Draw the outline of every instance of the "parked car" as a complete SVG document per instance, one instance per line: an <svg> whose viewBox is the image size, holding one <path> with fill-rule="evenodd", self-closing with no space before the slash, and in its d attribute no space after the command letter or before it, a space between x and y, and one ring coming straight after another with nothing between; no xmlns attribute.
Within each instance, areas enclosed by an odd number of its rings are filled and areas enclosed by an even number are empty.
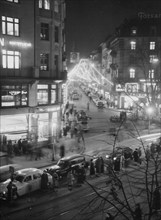
<svg viewBox="0 0 161 220"><path fill-rule="evenodd" d="M48 171L51 175L54 171L58 173L59 178L63 178L63 177L67 176L68 172L72 169L71 168L73 169L78 166L84 166L86 162L84 156L80 154L75 154L73 155L61 158L57 163L57 164L52 166L48 168Z"/></svg>
<svg viewBox="0 0 161 220"><path fill-rule="evenodd" d="M13 183L17 188L17 192L18 196L22 196L29 193L40 189L41 187L41 176L43 172L42 170L35 168L27 168L19 170L14 173L14 179ZM7 179L7 180L1 183L0 184L0 198L2 199L7 198L7 187L11 179ZM49 173L48 175L47 173L48 177L49 184L52 184L52 177Z"/></svg>

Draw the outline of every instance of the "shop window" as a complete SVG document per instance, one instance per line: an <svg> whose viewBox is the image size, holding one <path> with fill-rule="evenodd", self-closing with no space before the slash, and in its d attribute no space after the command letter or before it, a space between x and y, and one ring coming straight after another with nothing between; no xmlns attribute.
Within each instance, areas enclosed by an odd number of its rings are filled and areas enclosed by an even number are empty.
<svg viewBox="0 0 161 220"><path fill-rule="evenodd" d="M149 47L150 45L150 50L155 50L155 42L150 42L150 44Z"/></svg>
<svg viewBox="0 0 161 220"><path fill-rule="evenodd" d="M153 79L154 77L154 69L150 69L152 70L149 70L149 79Z"/></svg>
<svg viewBox="0 0 161 220"><path fill-rule="evenodd" d="M49 55L44 53L42 54L40 54L40 70L47 71L48 71L49 67L48 64L49 66Z"/></svg>
<svg viewBox="0 0 161 220"><path fill-rule="evenodd" d="M39 0L39 8L47 10L50 10L50 0Z"/></svg>
<svg viewBox="0 0 161 220"><path fill-rule="evenodd" d="M10 35L15 36L19 36L19 19L17 18L8 17L2 16L2 34Z"/></svg>
<svg viewBox="0 0 161 220"><path fill-rule="evenodd" d="M54 104L56 101L56 85L51 85L51 104Z"/></svg>
<svg viewBox="0 0 161 220"><path fill-rule="evenodd" d="M58 34L59 36L58 32L59 34L59 30L58 26L55 26L55 42L59 43L57 42L59 42L59 37Z"/></svg>
<svg viewBox="0 0 161 220"><path fill-rule="evenodd" d="M135 78L135 69L131 68L130 71L130 78Z"/></svg>
<svg viewBox="0 0 161 220"><path fill-rule="evenodd" d="M48 91L48 85L37 85L37 101L38 105L43 105L48 104L49 100Z"/></svg>
<svg viewBox="0 0 161 220"><path fill-rule="evenodd" d="M59 5L57 1L54 1L54 10L57 14L59 11Z"/></svg>
<svg viewBox="0 0 161 220"><path fill-rule="evenodd" d="M43 23L41 23L41 27L40 38L42 40L49 40L49 24Z"/></svg>
<svg viewBox="0 0 161 220"><path fill-rule="evenodd" d="M131 47L131 50L135 50L136 48L136 42L135 41L131 41L130 43Z"/></svg>
<svg viewBox="0 0 161 220"><path fill-rule="evenodd" d="M2 67L8 69L20 69L20 56L21 56L20 52L16 51L12 51L2 50Z"/></svg>
<svg viewBox="0 0 161 220"><path fill-rule="evenodd" d="M6 86L1 86L1 105L2 107L13 106L27 106L28 104L28 86L26 85L4 85Z"/></svg>

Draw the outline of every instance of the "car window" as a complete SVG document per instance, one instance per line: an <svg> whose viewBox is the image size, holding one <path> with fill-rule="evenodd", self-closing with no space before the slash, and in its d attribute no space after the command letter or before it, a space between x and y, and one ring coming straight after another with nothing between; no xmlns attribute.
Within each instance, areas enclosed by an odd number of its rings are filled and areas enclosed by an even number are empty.
<svg viewBox="0 0 161 220"><path fill-rule="evenodd" d="M41 174L39 173L35 173L37 174L33 174L33 179L36 179L41 178Z"/></svg>
<svg viewBox="0 0 161 220"><path fill-rule="evenodd" d="M23 181L25 177L26 176L20 175L15 174L14 178L16 181L23 182Z"/></svg>
<svg viewBox="0 0 161 220"><path fill-rule="evenodd" d="M24 180L24 182L28 182L32 180L32 176L30 175L31 176L27 176Z"/></svg>

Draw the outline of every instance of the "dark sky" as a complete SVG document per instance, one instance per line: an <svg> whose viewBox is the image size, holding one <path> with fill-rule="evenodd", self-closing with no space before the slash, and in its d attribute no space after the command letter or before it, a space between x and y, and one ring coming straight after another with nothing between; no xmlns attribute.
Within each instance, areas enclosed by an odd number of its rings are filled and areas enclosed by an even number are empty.
<svg viewBox="0 0 161 220"><path fill-rule="evenodd" d="M161 0L66 0L67 15L66 20L66 35L67 53L68 53L74 50L80 52L80 57L88 57L91 51L97 48L100 43L104 41L106 37L114 31L116 27L117 27L122 23L125 18L129 18L134 16L137 17L139 12L143 12L146 14L155 14L160 15L160 21L161 19Z"/></svg>

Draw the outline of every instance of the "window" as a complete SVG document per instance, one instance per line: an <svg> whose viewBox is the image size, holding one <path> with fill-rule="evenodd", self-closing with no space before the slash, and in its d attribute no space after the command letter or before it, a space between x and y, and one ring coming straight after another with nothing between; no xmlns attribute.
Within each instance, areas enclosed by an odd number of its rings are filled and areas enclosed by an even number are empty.
<svg viewBox="0 0 161 220"><path fill-rule="evenodd" d="M59 70L58 65L58 55L55 55L55 60L54 58L55 64L55 71L57 75L58 73L58 68Z"/></svg>
<svg viewBox="0 0 161 220"><path fill-rule="evenodd" d="M149 56L150 60L149 59L150 63L153 63L158 62L158 58L157 55L151 55Z"/></svg>
<svg viewBox="0 0 161 220"><path fill-rule="evenodd" d="M59 30L58 26L55 26L55 42L58 42L59 40L59 35L58 37Z"/></svg>
<svg viewBox="0 0 161 220"><path fill-rule="evenodd" d="M136 42L134 41L132 41L130 42L131 46L131 50L135 50L136 48Z"/></svg>
<svg viewBox="0 0 161 220"><path fill-rule="evenodd" d="M17 36L19 36L19 19L17 18L8 17L2 16L2 34Z"/></svg>
<svg viewBox="0 0 161 220"><path fill-rule="evenodd" d="M6 1L15 3L19 3L19 0L6 0Z"/></svg>
<svg viewBox="0 0 161 220"><path fill-rule="evenodd" d="M131 34L134 35L136 35L137 31L137 29L136 28L132 28L131 30Z"/></svg>
<svg viewBox="0 0 161 220"><path fill-rule="evenodd" d="M42 40L49 40L49 24L43 23L41 23L41 27L40 38Z"/></svg>
<svg viewBox="0 0 161 220"><path fill-rule="evenodd" d="M152 79L154 78L154 69L150 69L152 70L149 70L149 78Z"/></svg>
<svg viewBox="0 0 161 220"><path fill-rule="evenodd" d="M32 180L32 177L31 176L27 176L24 181L24 182L28 182Z"/></svg>
<svg viewBox="0 0 161 220"><path fill-rule="evenodd" d="M150 42L150 50L155 50L155 42Z"/></svg>
<svg viewBox="0 0 161 220"><path fill-rule="evenodd" d="M39 8L47 10L50 10L50 0L39 0Z"/></svg>
<svg viewBox="0 0 161 220"><path fill-rule="evenodd" d="M11 106L27 106L28 102L28 86L24 84L22 85L5 85L1 86L1 105L2 107Z"/></svg>
<svg viewBox="0 0 161 220"><path fill-rule="evenodd" d="M41 174L39 173L35 173L37 174L33 174L33 179L37 179L41 178Z"/></svg>
<svg viewBox="0 0 161 220"><path fill-rule="evenodd" d="M51 85L51 104L54 104L56 101L56 85Z"/></svg>
<svg viewBox="0 0 161 220"><path fill-rule="evenodd" d="M38 84L37 87L37 99L38 105L41 105L48 104L49 100L48 102L48 85L43 85L45 84L41 85L43 84Z"/></svg>
<svg viewBox="0 0 161 220"><path fill-rule="evenodd" d="M49 66L49 55L44 53L42 54L40 54L40 70L47 71L49 68L48 64Z"/></svg>
<svg viewBox="0 0 161 220"><path fill-rule="evenodd" d="M57 14L59 11L59 6L57 1L54 1L54 10Z"/></svg>
<svg viewBox="0 0 161 220"><path fill-rule="evenodd" d="M16 51L12 51L2 50L2 67L8 69L20 69L20 54L21 56L20 52Z"/></svg>
<svg viewBox="0 0 161 220"><path fill-rule="evenodd" d="M132 69L131 67L130 72L130 78L135 78L135 69Z"/></svg>

